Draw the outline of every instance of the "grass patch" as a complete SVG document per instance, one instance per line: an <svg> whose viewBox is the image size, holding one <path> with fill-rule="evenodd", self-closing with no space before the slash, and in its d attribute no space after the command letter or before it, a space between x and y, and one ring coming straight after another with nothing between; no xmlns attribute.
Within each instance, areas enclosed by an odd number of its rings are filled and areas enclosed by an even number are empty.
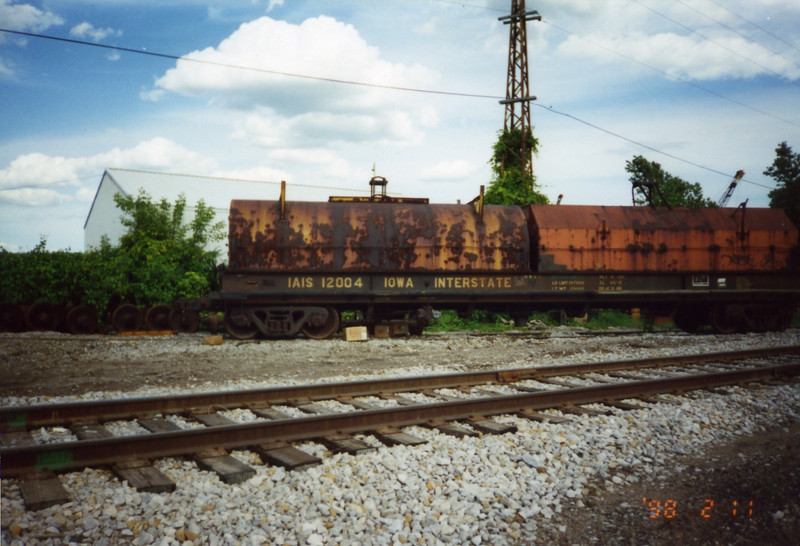
<svg viewBox="0 0 800 546"><path fill-rule="evenodd" d="M579 325L587 328L600 330L613 328L632 329L652 329L652 325L649 321L635 318L629 314L618 310L599 309L590 311L587 321L582 324L575 320L571 321L573 325Z"/></svg>
<svg viewBox="0 0 800 546"><path fill-rule="evenodd" d="M635 318L630 314L619 310L609 309L592 309L586 319L576 318L571 318L562 323L558 319L558 312L534 312L529 315L524 325L516 327L510 315L479 310L473 311L469 317L460 317L455 310L442 310L439 317L434 319L425 329L431 332L475 331L482 332L497 332L518 329L527 329L527 324L532 321L536 321L549 328L561 325L586 328L594 330L619 329L647 331L676 329L674 323L670 320L657 320L655 325L649 317ZM793 316L792 327L800 327L800 311Z"/></svg>
<svg viewBox="0 0 800 546"><path fill-rule="evenodd" d="M515 329L514 323L508 315L492 313L487 311L479 310L473 311L469 317L461 317L455 310L441 310L439 318L434 318L428 326L426 326L426 331L437 332L464 331L470 331L493 332Z"/></svg>
<svg viewBox="0 0 800 546"><path fill-rule="evenodd" d="M554 327L562 324L557 318L559 313L537 312L531 313L523 326L515 326L514 322L510 315L479 310L474 311L467 317L463 317L453 310L442 310L439 317L432 320L430 324L426 327L426 331L435 332L469 331L488 332L494 332L528 328L527 324L533 321L540 323L547 327ZM633 318L630 314L620 311L599 309L591 311L586 320L574 318L568 320L565 325L599 330L615 328L626 329L653 330L652 323L645 319Z"/></svg>

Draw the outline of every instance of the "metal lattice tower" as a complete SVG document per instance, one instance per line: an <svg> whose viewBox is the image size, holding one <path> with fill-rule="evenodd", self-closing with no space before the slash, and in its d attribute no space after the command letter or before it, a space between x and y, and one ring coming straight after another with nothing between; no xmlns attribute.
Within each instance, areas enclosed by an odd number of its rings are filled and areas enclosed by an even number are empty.
<svg viewBox="0 0 800 546"><path fill-rule="evenodd" d="M520 164L524 165L524 169L532 178L532 150L527 149L527 142L525 136L531 127L529 101L536 99L529 93L526 21L535 20L541 21L541 16L536 10L526 11L525 6L525 0L511 0L511 15L498 18L510 27L506 98L500 103L505 105L504 132L519 131L523 138L520 149L521 159Z"/></svg>

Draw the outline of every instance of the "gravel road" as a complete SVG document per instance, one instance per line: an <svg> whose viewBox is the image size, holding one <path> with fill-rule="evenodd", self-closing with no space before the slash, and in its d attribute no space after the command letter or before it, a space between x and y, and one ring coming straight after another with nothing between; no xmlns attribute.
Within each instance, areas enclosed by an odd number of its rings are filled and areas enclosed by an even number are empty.
<svg viewBox="0 0 800 546"><path fill-rule="evenodd" d="M25 512L16 480L2 479L2 544L469 544L570 544L779 543L800 535L800 472L796 455L800 449L800 387L798 383L697 393L633 411L614 410L611 416L571 416L570 422L554 426L502 416L520 428L518 434L458 440L417 426L408 431L429 441L423 446L386 448L366 436L379 449L359 456L332 454L312 442L302 447L322 457L323 464L297 473L260 465L256 455L244 450L233 455L257 467L258 475L239 485L225 485L215 476L182 459L164 459L155 464L179 484L174 494L140 494L102 468L66 474L61 479L74 498L72 503L35 512ZM667 333L594 336L580 329L559 327L534 335L490 335L446 334L351 343L340 340L226 341L220 346L202 345L203 335L152 337L70 336L51 333L0 334L0 401L4 406L81 399L153 395L182 391L238 389L277 385L573 363L783 345L800 343L800 333L719 336ZM60 431L42 431L41 438L57 437Z"/></svg>

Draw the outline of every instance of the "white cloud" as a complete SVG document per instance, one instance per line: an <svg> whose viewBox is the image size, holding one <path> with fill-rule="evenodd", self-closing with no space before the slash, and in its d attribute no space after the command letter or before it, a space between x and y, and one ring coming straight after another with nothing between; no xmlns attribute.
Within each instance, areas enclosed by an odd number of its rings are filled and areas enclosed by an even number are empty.
<svg viewBox="0 0 800 546"><path fill-rule="evenodd" d="M800 68L789 60L774 54L762 46L738 36L722 36L710 41L696 35L684 36L671 33L648 34L636 32L626 35L597 34L585 36L586 40L571 35L557 50L566 56L595 58L610 62L629 62L625 57L659 69L671 76L696 80L711 80L727 78L748 78L763 74L775 73L792 80L800 78ZM592 43L602 47L587 47L587 40Z"/></svg>
<svg viewBox="0 0 800 546"><path fill-rule="evenodd" d="M62 25L64 21L61 17L49 11L43 11L30 4L13 3L13 0L0 0L0 21L4 27L14 30L28 32L41 32L52 26ZM0 45L7 41L23 47L27 42L27 38L0 33ZM0 77L10 77L15 75L13 68L0 57Z"/></svg>
<svg viewBox="0 0 800 546"><path fill-rule="evenodd" d="M282 180L288 180L292 177L287 171L267 166L256 166L245 169L239 169L219 170L211 173L209 176L233 179L272 182L278 182Z"/></svg>
<svg viewBox="0 0 800 546"><path fill-rule="evenodd" d="M420 127L429 127L436 123L437 115L421 98L405 93L367 86L349 85L324 80L351 81L383 86L428 87L438 79L437 74L420 65L407 66L386 61L378 49L368 44L354 27L326 16L318 16L297 25L264 17L244 24L216 47L190 53L185 56L217 65L180 61L156 81L156 88L140 95L145 100L159 100L167 92L210 97L212 105L225 108L231 107L249 112L232 133L234 138L257 143L262 146L316 146L333 141L389 143L403 145L419 143L423 137ZM230 69L217 64L251 67L255 70ZM292 77L284 74L297 74L308 77Z"/></svg>
<svg viewBox="0 0 800 546"><path fill-rule="evenodd" d="M230 138L270 149L316 149L339 143L409 146L424 141L423 129L435 126L439 120L436 111L419 96L369 87L329 83L318 79L298 78L256 71L238 70L183 61L179 61L157 81L155 89L141 93L143 100L158 100L167 92L210 97L212 106L237 108L246 112L235 124ZM368 44L352 26L321 15L296 25L266 17L244 24L216 47L191 53L187 56L199 60L326 78L404 87L427 87L438 78L436 74L418 64L410 67L385 61L378 49ZM338 164L328 171L347 172L349 167Z"/></svg>
<svg viewBox="0 0 800 546"><path fill-rule="evenodd" d="M72 200L71 197L55 190L40 188L24 188L26 189L10 190L0 192L0 202L4 202L10 205L18 205L35 207L39 207L59 205Z"/></svg>
<svg viewBox="0 0 800 546"><path fill-rule="evenodd" d="M59 156L50 156L40 153L30 153L18 157L12 161L6 169L0 170L0 189L7 188L13 188L23 185L31 185L52 184L56 186L63 186L79 178L75 161ZM0 199L4 198L8 192L17 190L7 190L0 194ZM53 173L59 173L55 178Z"/></svg>
<svg viewBox="0 0 800 546"><path fill-rule="evenodd" d="M320 16L296 25L266 17L244 24L217 47L189 53L185 57L205 62L250 67L255 70L241 70L184 61L180 61L156 81L156 87L191 96L211 95L219 102L249 110L257 106L273 108L276 112L287 114L319 110L347 112L374 108L403 100L406 94L381 91L372 88L326 83L319 79L346 80L378 85L413 87L426 85L437 78L436 74L418 64L411 67L382 60L379 49L367 44L354 27L325 16ZM305 75L309 78L298 78L281 74Z"/></svg>
<svg viewBox="0 0 800 546"><path fill-rule="evenodd" d="M355 176L355 172L347 160L334 151L329 149L321 148L313 149L282 149L273 151L269 153L267 159L270 164L277 163L292 166L299 164L313 165L323 177L342 180L353 179Z"/></svg>
<svg viewBox="0 0 800 546"><path fill-rule="evenodd" d="M96 28L90 23L85 21L73 27L70 31L71 36L84 39L88 38L96 42L100 42L109 36L113 36L118 37L122 35L122 31L111 29L113 28Z"/></svg>
<svg viewBox="0 0 800 546"><path fill-rule="evenodd" d="M107 152L89 158L91 162L103 168L110 167L116 167L136 169L151 169L182 173L203 173L214 168L215 164L213 160L206 158L168 139L161 137L158 137L142 142L133 148L127 149L115 148Z"/></svg>
<svg viewBox="0 0 800 546"><path fill-rule="evenodd" d="M424 180L448 181L463 180L474 173L479 168L469 161L463 160L454 160L452 161L443 161L423 170L421 177Z"/></svg>
<svg viewBox="0 0 800 546"><path fill-rule="evenodd" d="M425 135L416 127L423 123L425 119L415 119L410 113L401 111L355 114L339 114L322 111L305 113L289 118L280 118L267 112L249 114L238 123L231 135L235 140L249 142L265 147L316 147L338 142L367 143L378 145L397 145L406 146L420 143Z"/></svg>
<svg viewBox="0 0 800 546"><path fill-rule="evenodd" d="M5 76L10 76L14 74L14 71L5 64L2 58L0 58L0 77Z"/></svg>
<svg viewBox="0 0 800 546"><path fill-rule="evenodd" d="M269 0L269 4L267 10L267 12L271 12L274 8L279 6L283 6L284 2L284 0Z"/></svg>
<svg viewBox="0 0 800 546"><path fill-rule="evenodd" d="M796 52L748 22L755 21L779 36L785 36L796 43L792 23L800 12L800 5L794 0L770 0L758 3L733 1L722 4L710 2L630 2L619 0L574 0L566 3L545 2L540 10L545 17L541 29L546 32L549 41L564 41L555 47L556 52L568 57L567 62L577 59L615 63L624 68L632 66L631 60L656 68L673 77L702 81L721 79L741 79L764 75L800 80L800 68L795 60ZM784 24L789 25L786 29L779 28Z"/></svg>
<svg viewBox="0 0 800 546"><path fill-rule="evenodd" d="M156 102L162 99L167 93L162 89L152 89L150 90L145 90L141 91L139 95L142 100Z"/></svg>
<svg viewBox="0 0 800 546"><path fill-rule="evenodd" d="M70 158L34 153L19 156L10 162L7 168L0 170L0 202L35 207L52 205L75 200L84 201L94 196L94 190L104 170L111 167L185 173L206 173L216 168L215 162L162 137L156 137L128 149L115 148L92 156Z"/></svg>
<svg viewBox="0 0 800 546"><path fill-rule="evenodd" d="M59 16L49 11L43 11L30 4L13 3L13 0L0 0L0 21L4 21L2 25L13 30L24 31L40 32L50 27L63 24L63 19Z"/></svg>

